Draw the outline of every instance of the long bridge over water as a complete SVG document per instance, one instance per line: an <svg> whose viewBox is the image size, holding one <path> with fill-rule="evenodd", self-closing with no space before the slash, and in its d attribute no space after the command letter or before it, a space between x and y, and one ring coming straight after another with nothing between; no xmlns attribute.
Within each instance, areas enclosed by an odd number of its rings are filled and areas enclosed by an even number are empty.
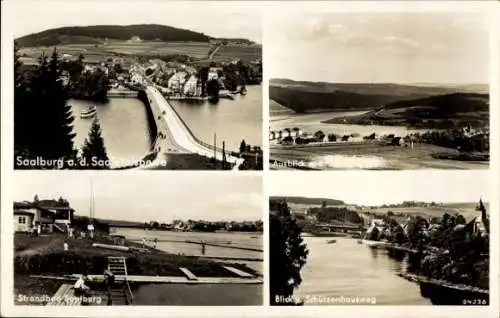
<svg viewBox="0 0 500 318"><path fill-rule="evenodd" d="M234 165L233 170L237 170L240 165L244 162L244 159L236 156L229 151L220 148L202 141L196 137L189 127L183 120L174 108L164 97L161 92L157 89L153 83L148 83L144 90L148 99L152 114L153 114L158 133L157 137L154 143L154 148L158 155L155 161L147 166L141 166L141 168L149 168L161 165L162 160L168 160L168 154L177 153L194 153L206 157L222 161L224 157L227 162Z"/></svg>

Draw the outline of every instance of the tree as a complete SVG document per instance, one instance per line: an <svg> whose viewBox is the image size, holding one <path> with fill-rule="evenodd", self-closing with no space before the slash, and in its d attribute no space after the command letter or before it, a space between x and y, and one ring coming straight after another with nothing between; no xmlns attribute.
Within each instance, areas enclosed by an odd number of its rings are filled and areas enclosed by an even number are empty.
<svg viewBox="0 0 500 318"><path fill-rule="evenodd" d="M93 122L88 137L85 141L82 150L82 159L84 163L82 165L83 167L97 169L109 169L109 161L103 139L101 135L101 130L99 122L96 117Z"/></svg>
<svg viewBox="0 0 500 318"><path fill-rule="evenodd" d="M301 236L302 229L297 225L296 220L292 217L289 207L285 201L276 202L274 199L270 204L271 211L270 216L269 230L270 234L269 240L270 244L269 252L270 262L270 287L271 305L288 305L285 303L281 303L278 298L292 296L293 292L302 282L300 271L307 261L308 250Z"/></svg>
<svg viewBox="0 0 500 318"><path fill-rule="evenodd" d="M328 137L328 141L333 142L335 142L337 138L335 134L329 134Z"/></svg>
<svg viewBox="0 0 500 318"><path fill-rule="evenodd" d="M23 73L23 65L20 58L17 42L14 42L14 142L15 156L27 157L33 143L31 129L33 128L32 124L33 120L32 110L30 108L31 105L29 99L26 80ZM17 168L22 168L15 159L14 162Z"/></svg>
<svg viewBox="0 0 500 318"><path fill-rule="evenodd" d="M38 69L32 79L31 85L33 108L32 115L34 119L31 131L32 136L35 143L31 145L33 154L48 159L61 159L68 160L74 158L76 152L73 147L73 139L75 135L72 124L75 118L72 115L71 106L67 105L68 96L66 88L61 79L61 72L59 56L55 48L49 62L44 55L40 57Z"/></svg>
<svg viewBox="0 0 500 318"><path fill-rule="evenodd" d="M246 150L247 146L245 140L242 140L240 144L240 148L239 149L240 153L244 153Z"/></svg>
<svg viewBox="0 0 500 318"><path fill-rule="evenodd" d="M293 141L294 141L292 137L288 136L282 139L282 141L286 143L293 143Z"/></svg>
<svg viewBox="0 0 500 318"><path fill-rule="evenodd" d="M219 83L217 79L211 79L206 82L206 90L208 95L213 98L218 98L220 88Z"/></svg>
<svg viewBox="0 0 500 318"><path fill-rule="evenodd" d="M427 221L421 216L415 216L417 217L412 217L408 223L407 234L410 243L412 247L419 247L425 244L427 240L426 241L426 236L425 232L429 225Z"/></svg>
<svg viewBox="0 0 500 318"><path fill-rule="evenodd" d="M319 131L315 132L314 136L319 139L323 139L325 136L325 135L321 130L317 130Z"/></svg>

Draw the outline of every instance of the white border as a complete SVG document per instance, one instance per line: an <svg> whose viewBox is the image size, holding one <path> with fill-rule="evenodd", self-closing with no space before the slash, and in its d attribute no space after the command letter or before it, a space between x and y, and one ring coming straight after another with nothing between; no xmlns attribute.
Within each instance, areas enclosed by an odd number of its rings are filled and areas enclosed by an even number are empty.
<svg viewBox="0 0 500 318"><path fill-rule="evenodd" d="M399 2L393 1L375 2L371 1L343 2L245 2L244 6L268 8L268 18L285 10L298 13L306 11L323 12L327 11L348 12L374 11L383 12L409 11L426 12L430 11L451 12L491 12L491 47L490 53L491 79L490 83L491 150L490 172L492 176L491 181L491 262L490 277L491 303L489 307L385 306L356 306L292 307L284 308L260 306L252 307L163 307L159 306L135 307L80 307L76 310L54 307L26 307L9 305L13 301L12 288L13 283L12 270L12 221L9 182L14 173L12 169L13 129L12 98L12 65L13 57L11 20L16 19L29 19L29 17L17 16L13 14L11 9L16 5L29 5L29 1L8 1L2 1L2 75L2 120L1 124L2 140L2 170L1 231L2 261L0 262L2 278L1 293L1 316L37 316L41 317L64 316L86 316L107 317L111 316L132 317L162 317L166 316L179 317L229 317L234 316L257 317L303 317L308 316L341 317L356 317L360 316L381 317L498 317L499 296L498 289L499 261L498 257L499 243L498 195L499 191L498 170L499 158L498 105L499 93L498 84L500 79L498 61L500 57L499 50L498 27L499 3L495 1L459 1L441 2L431 1ZM268 143L268 107L267 88L264 88L263 105L263 150ZM230 6L236 7L244 4L224 1L209 4L213 9ZM277 172L264 171L263 187L266 194L268 178ZM265 36L263 36L264 72L263 85L267 86L265 52ZM266 202L263 212L266 234L268 229ZM264 156L264 168L269 166L267 150ZM269 280L265 278L264 294L267 294ZM268 241L265 234L264 245L267 251ZM268 262L265 262L265 274L268 270ZM62 172L43 172L34 173L60 173ZM202 3L190 3L198 6ZM299 172L294 177L301 177ZM268 304L268 296L264 300ZM143 2L146 7L148 2Z"/></svg>

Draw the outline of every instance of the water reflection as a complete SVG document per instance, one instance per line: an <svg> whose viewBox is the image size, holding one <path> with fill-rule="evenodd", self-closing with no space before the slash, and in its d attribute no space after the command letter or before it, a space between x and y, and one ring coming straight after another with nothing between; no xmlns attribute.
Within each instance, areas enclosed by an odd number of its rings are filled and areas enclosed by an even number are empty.
<svg viewBox="0 0 500 318"><path fill-rule="evenodd" d="M303 297L319 296L336 297L376 297L377 304L395 305L399 304L406 305L429 304L429 301L421 296L419 286L397 275L408 268L408 259L398 254L391 256L384 250L372 249L364 245L358 244L356 240L344 238L336 238L337 244L325 244L325 238L313 237L305 238L309 251L308 261L301 271L303 282L294 294Z"/></svg>
<svg viewBox="0 0 500 318"><path fill-rule="evenodd" d="M196 136L205 142L210 143L214 143L214 135L216 135L217 145L221 148L223 139L226 144L226 149L231 150L238 150L241 142L244 138L247 144L262 146L262 90L261 86L247 86L247 95L243 96L239 95L235 96L234 100L220 99L215 105L208 102L195 102L174 100L169 101L174 107Z"/></svg>
<svg viewBox="0 0 500 318"><path fill-rule="evenodd" d="M136 161L142 159L150 150L150 136L145 105L140 100L133 98L111 98L108 103L102 104L96 104L90 101L72 100L68 102L72 109L73 115L75 119L73 124L76 135L74 142L75 147L80 149L83 145L84 141L87 137L94 118L81 118L80 113L92 105L96 105L97 109L97 117L101 126L102 134L108 155L111 161L117 162Z"/></svg>

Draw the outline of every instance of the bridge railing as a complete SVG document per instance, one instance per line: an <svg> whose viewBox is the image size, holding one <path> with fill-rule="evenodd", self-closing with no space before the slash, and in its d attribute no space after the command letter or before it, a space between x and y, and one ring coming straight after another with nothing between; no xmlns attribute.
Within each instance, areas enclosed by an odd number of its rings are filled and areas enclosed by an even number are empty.
<svg viewBox="0 0 500 318"><path fill-rule="evenodd" d="M170 103L166 100L169 104L171 108L182 123L186 128L195 141L199 144L213 151L216 151L222 153L224 152L228 154L230 153L234 153L227 150L224 150L221 148L207 143L199 139L194 133L177 111Z"/></svg>
<svg viewBox="0 0 500 318"><path fill-rule="evenodd" d="M195 141L202 146L212 151L215 151L221 153L225 152L227 154L235 157L239 157L239 153L235 151L228 151L227 149L223 150L223 148L215 146L206 142L205 142L198 138L188 125L173 106L169 103L167 99L165 99L170 106L170 107L186 128ZM164 99L164 95L160 92L160 93ZM263 154L259 154L260 157Z"/></svg>

